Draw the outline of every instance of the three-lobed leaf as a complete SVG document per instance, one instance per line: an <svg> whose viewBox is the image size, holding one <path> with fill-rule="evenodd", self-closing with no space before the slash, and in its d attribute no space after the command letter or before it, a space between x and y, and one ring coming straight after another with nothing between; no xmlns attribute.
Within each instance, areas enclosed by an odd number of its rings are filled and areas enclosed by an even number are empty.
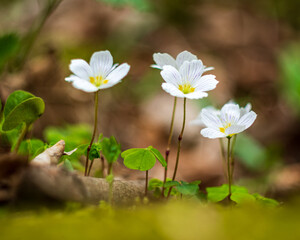
<svg viewBox="0 0 300 240"><path fill-rule="evenodd" d="M162 155L159 151L159 150L156 149L151 146L150 147L150 151L154 154L157 159L161 164L164 168L165 167L167 166L167 162L166 161Z"/></svg>
<svg viewBox="0 0 300 240"><path fill-rule="evenodd" d="M132 169L136 170L145 171L150 170L154 166L156 161L155 157L149 150L145 149L142 148L131 152L132 153L125 153L124 160L124 165L129 168Z"/></svg>

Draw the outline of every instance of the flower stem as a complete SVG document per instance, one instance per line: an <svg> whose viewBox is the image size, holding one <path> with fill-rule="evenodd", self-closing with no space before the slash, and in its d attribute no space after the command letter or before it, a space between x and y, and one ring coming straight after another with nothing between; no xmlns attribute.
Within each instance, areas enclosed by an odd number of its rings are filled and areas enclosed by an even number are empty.
<svg viewBox="0 0 300 240"><path fill-rule="evenodd" d="M17 141L13 150L14 153L17 153L21 143L25 136L27 132L29 127L28 124L25 124L24 128L23 128L19 137Z"/></svg>
<svg viewBox="0 0 300 240"><path fill-rule="evenodd" d="M112 174L112 163L109 163L108 166L107 173L108 175Z"/></svg>
<svg viewBox="0 0 300 240"><path fill-rule="evenodd" d="M231 183L233 183L234 166L234 148L236 140L237 135L234 135L233 138L233 140L231 144L230 158L231 172L231 176L230 174L231 179Z"/></svg>
<svg viewBox="0 0 300 240"><path fill-rule="evenodd" d="M164 184L166 183L167 175L168 160L170 152L170 148L173 132L174 122L176 107L177 101L177 97L174 97L174 102L173 106L172 117L170 127L168 141L166 150L165 154L165 158L167 165L165 168L164 175L163 185L162 188L162 195L160 196L164 197L164 189L165 191Z"/></svg>
<svg viewBox="0 0 300 240"><path fill-rule="evenodd" d="M98 110L98 92L100 91L96 91L94 97L95 95L95 109L94 118L95 116L94 123L94 128L92 138L90 143L87 149L86 161L85 166L85 176L87 176L88 167L89 163L88 165L89 157L89 153L91 149L96 133L97 129Z"/></svg>
<svg viewBox="0 0 300 240"><path fill-rule="evenodd" d="M147 197L148 189L148 170L146 171L146 175L145 188L145 197Z"/></svg>
<svg viewBox="0 0 300 240"><path fill-rule="evenodd" d="M178 167L180 154L181 146L181 142L182 140L185 127L186 115L186 98L184 98L183 109L183 122L181 131L178 138L177 152L176 161L175 167L172 179L173 182L175 180ZM168 196L169 198L172 188L171 186L168 193Z"/></svg>
<svg viewBox="0 0 300 240"><path fill-rule="evenodd" d="M223 166L224 176L226 180L227 182L228 180L227 176L226 163L226 158L224 145L223 140L224 139L220 138L220 144L222 159Z"/></svg>
<svg viewBox="0 0 300 240"><path fill-rule="evenodd" d="M230 147L231 137L227 137L228 139L227 154L227 169L228 179L229 193L228 198L230 202L231 192L231 177L230 162Z"/></svg>
<svg viewBox="0 0 300 240"><path fill-rule="evenodd" d="M105 168L104 163L104 158L102 154L101 155L100 157L101 161L101 173L103 179L104 177L104 166Z"/></svg>

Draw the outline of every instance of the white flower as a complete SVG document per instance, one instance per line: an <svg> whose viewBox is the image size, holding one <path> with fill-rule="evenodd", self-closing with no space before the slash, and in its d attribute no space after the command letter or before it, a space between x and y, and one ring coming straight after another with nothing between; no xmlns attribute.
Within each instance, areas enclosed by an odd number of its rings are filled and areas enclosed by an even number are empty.
<svg viewBox="0 0 300 240"><path fill-rule="evenodd" d="M75 88L82 90L86 92L95 92L99 90L111 87L118 83L126 76L129 71L130 67L127 63L123 63L119 67L117 63L113 65L113 58L110 52L108 50L104 51L95 52L92 56L90 60L90 65L85 61L81 59L75 59L71 61L69 68L75 74L64 79L72 84Z"/></svg>
<svg viewBox="0 0 300 240"><path fill-rule="evenodd" d="M172 66L168 65L163 67L163 70L161 71L161 75L166 82L162 84L162 88L167 92L173 96L177 97L193 99L198 99L209 96L205 91L211 90L215 88L218 82L213 75L206 75L202 76L205 68L201 60L193 60L190 62L186 61L180 66L179 70Z"/></svg>
<svg viewBox="0 0 300 240"><path fill-rule="evenodd" d="M250 127L256 119L257 115L255 112L251 111L251 104L247 104L245 108L240 108L239 105L232 102L228 102L230 103L225 104L220 111L214 110L210 108L203 108L200 114L200 118L202 122L207 128L202 129L201 133L204 137L211 138L217 138L230 137L243 131Z"/></svg>
<svg viewBox="0 0 300 240"><path fill-rule="evenodd" d="M194 60L198 60L197 56L187 51L183 51L177 55L176 60L173 57L166 53L157 53L153 54L153 59L156 64L152 65L151 66L151 67L159 69L163 69L163 67L169 65L174 67L178 70L179 70L183 63L186 61L190 62ZM208 67L204 66L204 68L203 72L209 71L215 69L212 67Z"/></svg>

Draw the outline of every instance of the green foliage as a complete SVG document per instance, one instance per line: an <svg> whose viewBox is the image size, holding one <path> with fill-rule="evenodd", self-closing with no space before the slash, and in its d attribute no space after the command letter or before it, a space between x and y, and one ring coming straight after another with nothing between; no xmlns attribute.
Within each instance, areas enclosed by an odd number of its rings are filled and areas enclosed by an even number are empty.
<svg viewBox="0 0 300 240"><path fill-rule="evenodd" d="M231 187L231 191L232 193L230 197L231 200L238 204L245 203L255 202L255 201L262 204L270 206L276 206L280 204L276 201L276 200L268 198L266 198L256 193L251 195L245 187L232 185ZM222 201L229 196L229 188L228 184L223 184L222 186L214 187L210 187L206 188L207 192L207 197L208 201L213 202L218 202Z"/></svg>
<svg viewBox="0 0 300 240"><path fill-rule="evenodd" d="M102 150L102 152L104 156L108 163L111 163L116 162L121 152L121 146L116 140L114 136L109 137L111 138L103 138L101 142Z"/></svg>
<svg viewBox="0 0 300 240"><path fill-rule="evenodd" d="M124 165L129 168L132 169L143 171L145 171L149 170L155 165L156 159L157 158L160 163L165 167L166 166L166 162L162 155L160 154L158 150L153 148L154 147L150 146L147 148L135 148L129 149L121 153L122 158L124 158Z"/></svg>
<svg viewBox="0 0 300 240"><path fill-rule="evenodd" d="M24 155L29 155L31 159L32 159L38 155L39 154L43 152L46 148L46 146L44 142L38 139L28 139L23 141L22 141L19 148L18 153Z"/></svg>
<svg viewBox="0 0 300 240"><path fill-rule="evenodd" d="M65 158L63 165L64 168L69 171L73 171L74 169L70 160L66 159Z"/></svg>
<svg viewBox="0 0 300 240"><path fill-rule="evenodd" d="M124 165L128 168L142 171L146 171L151 169L155 164L156 160L154 155L147 149L145 149L141 148L143 149L138 149L129 153L125 151L125 153L121 155L124 159Z"/></svg>
<svg viewBox="0 0 300 240"><path fill-rule="evenodd" d="M97 1L102 1L110 4L117 7L131 6L139 10L147 10L149 7L150 6L148 1L146 0L99 0Z"/></svg>
<svg viewBox="0 0 300 240"><path fill-rule="evenodd" d="M187 195L191 196L195 195L199 193L199 189L198 185L202 182L200 181L195 181L190 183L183 181L177 182L179 181L169 181L165 183L165 187L167 188L171 187L175 187L179 193L183 195Z"/></svg>
<svg viewBox="0 0 300 240"><path fill-rule="evenodd" d="M7 131L11 130L24 123L28 126L36 120L43 114L45 107L44 101L42 99L24 91L19 90L12 93L8 98L4 107L4 113L3 111L4 121L2 126L2 130Z"/></svg>
<svg viewBox="0 0 300 240"><path fill-rule="evenodd" d="M12 33L8 34L5 34L1 36L0 37L0 73L3 69L3 68L8 61L16 54L19 48L20 42L19 38L16 34Z"/></svg>
<svg viewBox="0 0 300 240"><path fill-rule="evenodd" d="M65 147L66 151L70 151L76 148L81 145L89 143L90 140L92 135L90 126L81 124L77 124L79 125L68 125L64 127L49 127L44 131L44 135L47 142L51 145L55 144L57 142L61 139L65 141L66 145Z"/></svg>
<svg viewBox="0 0 300 240"><path fill-rule="evenodd" d="M279 86L282 91L285 98L293 109L300 115L300 61L299 63L300 55L300 44L292 44L281 53L279 60L281 72L281 81Z"/></svg>
<svg viewBox="0 0 300 240"><path fill-rule="evenodd" d="M91 149L89 153L89 159L92 160L97 159L95 158L100 158L100 152L102 148L101 143L97 142L98 143L93 143L91 147Z"/></svg>

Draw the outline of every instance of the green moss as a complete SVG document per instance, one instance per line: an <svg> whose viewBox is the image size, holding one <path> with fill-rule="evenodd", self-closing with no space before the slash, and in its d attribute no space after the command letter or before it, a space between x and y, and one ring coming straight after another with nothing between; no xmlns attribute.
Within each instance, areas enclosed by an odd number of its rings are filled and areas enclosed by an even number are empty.
<svg viewBox="0 0 300 240"><path fill-rule="evenodd" d="M105 204L98 208L91 207L76 210L60 211L45 211L41 213L32 213L28 212L18 213L3 213L0 217L0 226L1 240L16 239L41 239L45 240L50 239L122 239L218 239L227 240L237 239L241 240L266 239L300 239L299 220L300 207L263 208L258 206L228 207L223 207L219 205L204 205L197 202L180 202L157 205L138 206L125 209L112 209Z"/></svg>

